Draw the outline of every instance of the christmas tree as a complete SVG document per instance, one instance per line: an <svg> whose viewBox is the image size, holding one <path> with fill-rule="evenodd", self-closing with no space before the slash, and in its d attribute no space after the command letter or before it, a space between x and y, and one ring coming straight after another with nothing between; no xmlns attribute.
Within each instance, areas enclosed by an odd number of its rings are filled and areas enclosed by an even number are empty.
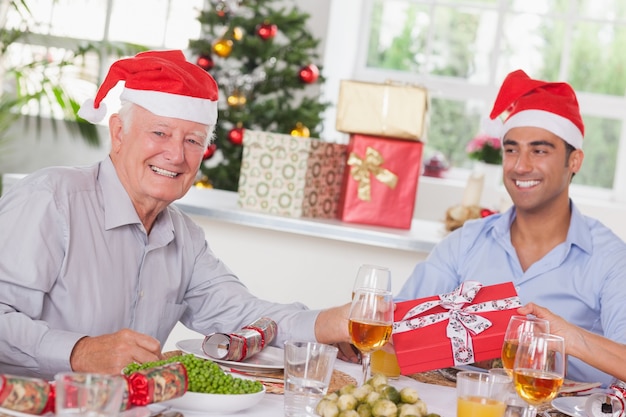
<svg viewBox="0 0 626 417"><path fill-rule="evenodd" d="M190 41L189 45L197 60L197 64L210 73L220 86L220 103L214 143L207 150L201 170L214 188L237 191L241 161L243 133L245 129L258 130L302 136L319 137L323 112L329 105L319 100L319 89L306 88L314 84L323 82L316 49L319 43L306 28L306 22L310 16L293 6L287 9L282 0L212 0L208 9L201 12L197 19L202 23L204 38ZM206 185L206 179L199 182L198 186Z"/></svg>

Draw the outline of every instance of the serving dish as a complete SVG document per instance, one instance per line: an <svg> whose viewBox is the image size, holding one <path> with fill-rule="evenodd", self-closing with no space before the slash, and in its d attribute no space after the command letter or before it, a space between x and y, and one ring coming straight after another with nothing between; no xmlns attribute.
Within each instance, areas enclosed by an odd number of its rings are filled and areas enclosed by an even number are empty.
<svg viewBox="0 0 626 417"><path fill-rule="evenodd" d="M262 391L250 394L210 394L190 392L186 392L183 396L159 403L163 405L170 406L174 409L184 412L190 412L206 414L220 414L235 413L252 407L260 402L265 394L265 386Z"/></svg>
<svg viewBox="0 0 626 417"><path fill-rule="evenodd" d="M217 359L215 359L205 354L202 348L203 339L188 339L176 342L176 347L185 353L193 354L204 359L208 359L231 368L243 370L251 373L255 371L264 372L274 370L280 370L284 369L284 351L279 348L271 346L267 346L260 352L240 362Z"/></svg>

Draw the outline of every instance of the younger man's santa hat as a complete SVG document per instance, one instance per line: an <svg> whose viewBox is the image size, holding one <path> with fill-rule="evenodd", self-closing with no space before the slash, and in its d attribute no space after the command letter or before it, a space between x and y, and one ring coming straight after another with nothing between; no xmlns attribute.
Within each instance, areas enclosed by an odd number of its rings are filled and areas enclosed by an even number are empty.
<svg viewBox="0 0 626 417"><path fill-rule="evenodd" d="M81 107L78 113L80 117L92 123L100 122L106 115L106 105L102 101L111 89L121 81L125 82L124 88L120 96L121 100L129 101L142 107L156 115L186 120L208 125L215 125L217 120L218 87L214 79L204 70L186 60L182 51L178 50L150 51L140 53L133 57L119 60L112 64L108 73L98 91L94 100L89 99Z"/></svg>
<svg viewBox="0 0 626 417"><path fill-rule="evenodd" d="M492 125L489 127L493 134L494 120L503 113L509 112L500 128L499 134L494 135L502 139L508 130L517 127L536 127L545 129L558 136L577 149L582 148L584 132L584 126L575 92L569 84L562 82L549 82L531 79L523 70L517 70L509 74L505 79L496 98L490 117Z"/></svg>

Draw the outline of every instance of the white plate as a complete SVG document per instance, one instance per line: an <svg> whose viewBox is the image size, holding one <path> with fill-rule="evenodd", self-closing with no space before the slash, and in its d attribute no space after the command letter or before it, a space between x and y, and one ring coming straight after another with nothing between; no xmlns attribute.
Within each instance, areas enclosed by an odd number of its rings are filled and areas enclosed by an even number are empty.
<svg viewBox="0 0 626 417"><path fill-rule="evenodd" d="M159 403L159 404L171 406L173 408L184 412L186 411L207 414L217 414L234 413L254 406L261 401L265 393L265 386L261 392L250 394L210 394L190 392L186 392L183 396L170 400Z"/></svg>
<svg viewBox="0 0 626 417"><path fill-rule="evenodd" d="M551 404L557 410L567 415L574 417L587 417L584 409L587 396L569 396L567 397L559 397L553 400Z"/></svg>
<svg viewBox="0 0 626 417"><path fill-rule="evenodd" d="M217 363L237 369L249 371L255 370L259 371L276 370L280 370L284 369L284 351L279 348L271 346L266 346L262 351L243 361L239 362L215 359L205 354L202 349L202 343L204 339L188 339L176 343L176 347L182 351L205 359L209 359Z"/></svg>

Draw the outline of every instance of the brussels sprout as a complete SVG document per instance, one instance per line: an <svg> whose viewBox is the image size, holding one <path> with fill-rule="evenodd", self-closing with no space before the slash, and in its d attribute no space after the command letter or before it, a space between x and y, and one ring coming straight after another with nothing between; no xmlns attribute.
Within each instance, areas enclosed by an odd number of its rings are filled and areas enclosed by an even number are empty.
<svg viewBox="0 0 626 417"><path fill-rule="evenodd" d="M357 406L357 410L359 417L372 417L372 413L370 405L366 403L362 403Z"/></svg>
<svg viewBox="0 0 626 417"><path fill-rule="evenodd" d="M323 398L324 399L335 402L338 400L339 396L340 395L336 392L332 392L325 395Z"/></svg>
<svg viewBox="0 0 626 417"><path fill-rule="evenodd" d="M338 417L339 413L339 408L335 402L327 399L323 399L319 401L316 407L316 412L319 416L324 417Z"/></svg>
<svg viewBox="0 0 626 417"><path fill-rule="evenodd" d="M425 407L420 407L419 403L414 404L402 403L398 408L399 412L397 417L407 417L411 416L418 417L422 417L426 415L426 411Z"/></svg>
<svg viewBox="0 0 626 417"><path fill-rule="evenodd" d="M356 409L357 403L357 399L351 394L343 394L338 397L337 404L338 408L342 411L347 410L352 410Z"/></svg>
<svg viewBox="0 0 626 417"><path fill-rule="evenodd" d="M381 385L386 385L388 384L388 380L386 376L381 374L374 374L367 382L367 383L375 388Z"/></svg>
<svg viewBox="0 0 626 417"><path fill-rule="evenodd" d="M345 411L341 411L338 417L359 417L359 415L356 410L343 410Z"/></svg>
<svg viewBox="0 0 626 417"><path fill-rule="evenodd" d="M340 388L338 393L339 395L346 394L352 394L353 392L356 388L354 384L347 384Z"/></svg>
<svg viewBox="0 0 626 417"><path fill-rule="evenodd" d="M380 397L380 393L376 392L377 391L372 391L366 396L365 401L365 402L371 406L372 406L374 402L378 400Z"/></svg>
<svg viewBox="0 0 626 417"><path fill-rule="evenodd" d="M368 394L374 390L374 389L371 385L365 384L361 386L356 388L352 393L358 401L364 401Z"/></svg>
<svg viewBox="0 0 626 417"><path fill-rule="evenodd" d="M380 398L372 404L372 415L375 417L396 417L398 409L396 404L389 400Z"/></svg>
<svg viewBox="0 0 626 417"><path fill-rule="evenodd" d="M385 385L383 386L379 386L377 390L381 395L381 398L387 399L397 404L400 402L400 394L396 388L390 385Z"/></svg>
<svg viewBox="0 0 626 417"><path fill-rule="evenodd" d="M400 398L403 403L413 404L417 402L419 400L419 396L417 390L413 388L409 387L406 387L400 390Z"/></svg>

